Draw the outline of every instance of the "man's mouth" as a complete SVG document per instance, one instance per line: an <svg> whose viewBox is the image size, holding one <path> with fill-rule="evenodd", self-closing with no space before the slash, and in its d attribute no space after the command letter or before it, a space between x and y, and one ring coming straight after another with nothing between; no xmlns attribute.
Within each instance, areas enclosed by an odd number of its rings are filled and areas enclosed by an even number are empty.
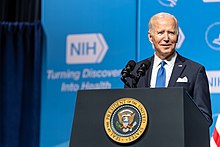
<svg viewBox="0 0 220 147"><path fill-rule="evenodd" d="M171 44L161 44L161 46L169 46L173 44Z"/></svg>

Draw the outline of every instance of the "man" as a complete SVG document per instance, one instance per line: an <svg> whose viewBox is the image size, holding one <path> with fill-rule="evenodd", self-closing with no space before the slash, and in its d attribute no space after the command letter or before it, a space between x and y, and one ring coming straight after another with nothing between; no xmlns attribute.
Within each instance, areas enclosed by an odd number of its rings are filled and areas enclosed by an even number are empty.
<svg viewBox="0 0 220 147"><path fill-rule="evenodd" d="M194 101L202 112L211 126L212 122L212 115L211 108L210 95L208 81L204 66L200 65L200 64L188 59L183 57L176 52L175 47L176 49L176 44L178 40L178 23L176 18L172 15L168 13L159 13L151 17L149 24L149 28L148 37L154 48L155 52L153 56L145 60L141 61L137 63L134 70L133 69L133 74L136 75L137 70L142 63L150 62L151 64L144 77L141 77L138 83L137 82L137 87L149 87L153 88L158 87L184 87L188 92L191 96ZM162 82L157 80L161 75L164 76ZM128 78L128 82L132 85L132 80ZM157 79L158 72L161 74Z"/></svg>

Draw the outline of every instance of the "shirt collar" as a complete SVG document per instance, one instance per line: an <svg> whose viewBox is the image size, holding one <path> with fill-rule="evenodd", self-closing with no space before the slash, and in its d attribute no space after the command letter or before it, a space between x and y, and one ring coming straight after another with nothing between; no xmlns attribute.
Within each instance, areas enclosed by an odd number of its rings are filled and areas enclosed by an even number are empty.
<svg viewBox="0 0 220 147"><path fill-rule="evenodd" d="M177 54L175 51L174 54L167 60L168 59L164 60L168 66L173 66L177 56ZM157 68L159 66L161 61L162 61L155 53L154 56L154 64Z"/></svg>

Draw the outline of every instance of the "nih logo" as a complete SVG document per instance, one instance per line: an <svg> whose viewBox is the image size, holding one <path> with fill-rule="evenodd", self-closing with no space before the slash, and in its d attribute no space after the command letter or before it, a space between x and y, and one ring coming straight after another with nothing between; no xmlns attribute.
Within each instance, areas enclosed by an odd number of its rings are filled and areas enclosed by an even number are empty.
<svg viewBox="0 0 220 147"><path fill-rule="evenodd" d="M100 63L104 57L108 49L108 45L106 43L102 34L98 33L96 34L72 34L67 36L66 43L66 63L69 64L79 64L96 63Z"/></svg>
<svg viewBox="0 0 220 147"><path fill-rule="evenodd" d="M209 71L205 72L207 73L209 83L210 93L220 93L220 71Z"/></svg>

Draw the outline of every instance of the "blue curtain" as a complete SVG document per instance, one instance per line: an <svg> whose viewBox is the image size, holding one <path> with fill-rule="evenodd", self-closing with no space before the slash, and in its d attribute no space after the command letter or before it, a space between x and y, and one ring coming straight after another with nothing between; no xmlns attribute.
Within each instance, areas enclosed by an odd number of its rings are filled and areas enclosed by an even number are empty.
<svg viewBox="0 0 220 147"><path fill-rule="evenodd" d="M15 23L1 22L0 25L0 147L38 147L39 145L40 112L40 101L41 93L40 89L41 79L41 60L42 30L40 22L28 23Z"/></svg>

